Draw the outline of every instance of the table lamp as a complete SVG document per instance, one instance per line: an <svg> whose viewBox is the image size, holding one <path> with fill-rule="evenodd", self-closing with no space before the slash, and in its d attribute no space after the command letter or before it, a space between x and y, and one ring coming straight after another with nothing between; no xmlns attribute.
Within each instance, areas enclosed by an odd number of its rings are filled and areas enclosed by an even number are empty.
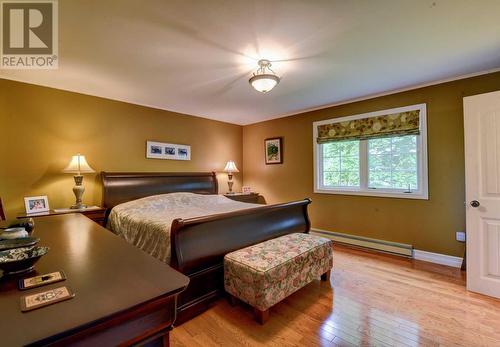
<svg viewBox="0 0 500 347"><path fill-rule="evenodd" d="M234 194L234 192L232 192L232 187L234 182L232 180L234 171L235 172L239 172L234 162L235 161L229 160L231 161L228 161L223 171L228 173L228 182L229 192L226 194Z"/></svg>
<svg viewBox="0 0 500 347"><path fill-rule="evenodd" d="M76 198L75 204L71 206L71 209L83 209L88 207L82 203L82 197L85 190L83 183L83 177L82 173L93 173L95 172L89 165L83 155L78 154L73 156L70 162L67 167L62 171L65 173L74 173L75 186L73 187L73 191Z"/></svg>

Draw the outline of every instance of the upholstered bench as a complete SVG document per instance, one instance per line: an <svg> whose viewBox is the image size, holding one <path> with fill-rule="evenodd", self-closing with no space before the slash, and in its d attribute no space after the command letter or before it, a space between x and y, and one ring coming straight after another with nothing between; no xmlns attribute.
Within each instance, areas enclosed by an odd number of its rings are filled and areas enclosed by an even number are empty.
<svg viewBox="0 0 500 347"><path fill-rule="evenodd" d="M332 250L332 241L324 238L303 233L294 233L270 240L227 254L224 259L224 279L225 289L230 295L247 303L255 308L257 320L263 324L267 320L269 313L269 308L274 305L320 276L323 281L329 281L331 269L333 265Z"/></svg>

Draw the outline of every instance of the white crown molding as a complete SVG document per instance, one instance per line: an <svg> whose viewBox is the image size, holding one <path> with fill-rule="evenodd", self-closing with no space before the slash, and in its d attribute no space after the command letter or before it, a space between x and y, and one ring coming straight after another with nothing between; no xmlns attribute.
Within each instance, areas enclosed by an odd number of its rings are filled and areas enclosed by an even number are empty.
<svg viewBox="0 0 500 347"><path fill-rule="evenodd" d="M500 72L500 68L493 69L453 77L420 84L417 84L406 87L391 90L379 93L370 94L362 97L349 99L330 104L321 105L321 106L314 107L279 115L273 116L257 122L243 124L244 126L249 125L256 124L282 118L298 115L305 113L353 103L390 95L418 89L441 84L460 80L498 72Z"/></svg>

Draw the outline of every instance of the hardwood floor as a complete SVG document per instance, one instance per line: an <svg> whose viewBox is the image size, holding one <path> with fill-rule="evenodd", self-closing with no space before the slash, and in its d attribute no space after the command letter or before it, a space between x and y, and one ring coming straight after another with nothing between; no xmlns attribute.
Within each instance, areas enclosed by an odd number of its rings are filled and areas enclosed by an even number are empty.
<svg viewBox="0 0 500 347"><path fill-rule="evenodd" d="M173 330L170 339L173 346L338 346L500 346L500 301L481 295L467 292L465 288L465 273L449 267L387 255L359 251L335 245L334 250L334 268L330 283L317 280L270 309L270 318L264 326L254 321L253 311L250 307L242 305L233 307L225 300L221 300L211 309Z"/></svg>

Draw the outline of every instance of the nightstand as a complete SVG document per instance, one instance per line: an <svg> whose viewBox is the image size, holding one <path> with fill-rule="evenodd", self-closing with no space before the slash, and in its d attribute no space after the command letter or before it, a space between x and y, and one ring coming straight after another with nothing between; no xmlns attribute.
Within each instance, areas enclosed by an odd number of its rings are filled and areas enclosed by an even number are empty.
<svg viewBox="0 0 500 347"><path fill-rule="evenodd" d="M66 208L64 209L59 209L51 210L48 212L36 213L28 214L24 213L17 216L18 219L29 218L35 218L41 217L58 215L72 213L79 213L84 215L93 221L100 225L105 226L104 224L106 211L106 208L95 206L93 206L88 208L79 210Z"/></svg>
<svg viewBox="0 0 500 347"><path fill-rule="evenodd" d="M261 197L259 193L234 193L232 194L222 194L226 197L233 200L241 202L259 204L257 203L262 203L260 197Z"/></svg>

